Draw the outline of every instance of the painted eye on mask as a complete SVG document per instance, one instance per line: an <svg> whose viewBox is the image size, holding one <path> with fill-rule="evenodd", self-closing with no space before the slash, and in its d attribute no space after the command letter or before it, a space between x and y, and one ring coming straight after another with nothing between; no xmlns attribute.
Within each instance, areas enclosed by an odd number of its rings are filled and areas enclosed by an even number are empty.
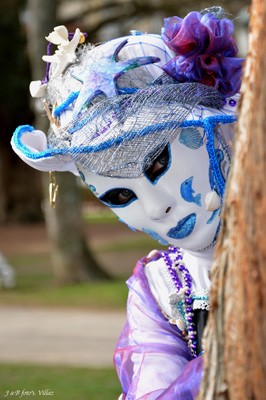
<svg viewBox="0 0 266 400"><path fill-rule="evenodd" d="M99 198L100 200L109 206L114 208L115 207L121 207L126 206L136 199L137 197L134 192L129 189L123 188L119 188L117 189L113 189L107 192Z"/></svg>
<svg viewBox="0 0 266 400"><path fill-rule="evenodd" d="M170 165L170 152L169 145L170 147L169 143L156 158L153 162L151 166L145 170L144 174L151 182L155 183L157 179L167 171Z"/></svg>

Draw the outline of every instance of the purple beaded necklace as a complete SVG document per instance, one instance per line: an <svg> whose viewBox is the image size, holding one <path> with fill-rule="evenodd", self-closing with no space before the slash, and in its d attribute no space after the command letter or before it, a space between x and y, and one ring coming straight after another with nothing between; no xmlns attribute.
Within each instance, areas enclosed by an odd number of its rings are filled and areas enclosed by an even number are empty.
<svg viewBox="0 0 266 400"><path fill-rule="evenodd" d="M192 278L188 270L184 264L183 259L182 253L179 248L172 246L168 247L168 252L164 251L162 254L164 260L176 289L176 295L172 296L172 300L180 313L182 315L186 330L182 332L186 339L190 350L193 357L197 357L196 350L196 342L197 344L195 327L193 321L193 315L194 315L192 306L193 302L192 295Z"/></svg>

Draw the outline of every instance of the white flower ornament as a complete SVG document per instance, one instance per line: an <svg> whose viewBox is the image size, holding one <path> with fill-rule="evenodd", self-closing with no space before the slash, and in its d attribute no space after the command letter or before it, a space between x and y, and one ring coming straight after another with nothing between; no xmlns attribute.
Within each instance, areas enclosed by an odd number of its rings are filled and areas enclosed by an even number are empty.
<svg viewBox="0 0 266 400"><path fill-rule="evenodd" d="M56 50L54 55L46 55L42 57L43 61L53 64L53 63L57 65L53 71L53 77L56 77L63 73L67 66L72 63L76 62L76 49L79 43L82 43L84 40L84 36L77 27L73 38L69 41L69 34L67 28L64 26L59 26L54 28L54 31L49 34L46 38L49 42L58 46L58 49ZM30 84L30 92L33 97L42 97L45 92L47 84L39 80L37 81L32 81Z"/></svg>
<svg viewBox="0 0 266 400"><path fill-rule="evenodd" d="M53 56L46 55L41 58L47 62L56 64L56 68L53 72L53 77L56 77L63 73L66 67L71 63L76 62L76 54L75 52L80 40L81 33L79 29L77 28L73 37L70 42L68 38L68 33L67 29L63 26L55 27L54 30L46 39L52 43L58 45L58 48Z"/></svg>
<svg viewBox="0 0 266 400"><path fill-rule="evenodd" d="M42 82L41 80L36 80L38 81L32 81L29 86L30 93L33 98L39 98L44 96L47 84Z"/></svg>
<svg viewBox="0 0 266 400"><path fill-rule="evenodd" d="M68 35L68 31L66 27L62 25L54 28L54 31L50 33L47 37L45 37L47 41L56 45L68 45L69 43Z"/></svg>

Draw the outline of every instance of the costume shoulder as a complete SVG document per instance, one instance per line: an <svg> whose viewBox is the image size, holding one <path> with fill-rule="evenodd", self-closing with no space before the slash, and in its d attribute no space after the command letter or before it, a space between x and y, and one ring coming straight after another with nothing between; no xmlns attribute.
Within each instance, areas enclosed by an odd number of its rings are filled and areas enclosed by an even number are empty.
<svg viewBox="0 0 266 400"><path fill-rule="evenodd" d="M149 263L148 259L144 258L137 263L132 276L128 281L129 293L127 308L127 321L121 333L115 350L114 361L123 391L122 399L141 400L153 400L159 396L163 400L173 399L184 400L189 394L190 398L195 398L198 391L202 375L202 357L193 358L180 331L175 324L170 324L167 318L162 314L152 293L144 270Z"/></svg>

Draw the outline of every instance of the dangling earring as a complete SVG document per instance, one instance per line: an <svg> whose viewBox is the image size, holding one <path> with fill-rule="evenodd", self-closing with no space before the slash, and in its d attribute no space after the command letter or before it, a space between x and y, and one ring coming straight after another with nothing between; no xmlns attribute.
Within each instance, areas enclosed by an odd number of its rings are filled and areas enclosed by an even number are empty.
<svg viewBox="0 0 266 400"><path fill-rule="evenodd" d="M220 208L221 206L221 199L214 189L213 191L207 193L205 197L205 203L206 211L214 211Z"/></svg>
<svg viewBox="0 0 266 400"><path fill-rule="evenodd" d="M56 200L58 192L58 188L59 188L58 184L56 182L56 178L54 173L50 171L49 174L50 181L49 184L49 198L50 206L53 208L55 208L56 204Z"/></svg>

